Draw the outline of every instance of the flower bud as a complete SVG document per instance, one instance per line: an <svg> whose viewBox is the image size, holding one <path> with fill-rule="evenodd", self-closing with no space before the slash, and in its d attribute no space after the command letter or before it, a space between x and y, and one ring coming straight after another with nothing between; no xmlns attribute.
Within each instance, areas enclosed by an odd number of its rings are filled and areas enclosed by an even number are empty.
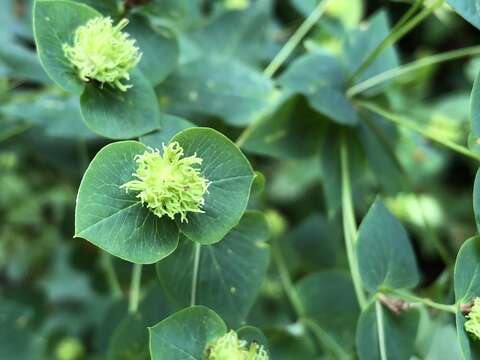
<svg viewBox="0 0 480 360"><path fill-rule="evenodd" d="M237 333L232 330L218 339L206 348L206 360L268 360L269 358L263 346L253 342L249 347L247 342L239 339Z"/></svg>
<svg viewBox="0 0 480 360"><path fill-rule="evenodd" d="M478 296L474 301L473 305L470 311L466 316L467 321L465 322L464 326L466 331L474 336L475 338L480 339L480 299Z"/></svg>
<svg viewBox="0 0 480 360"><path fill-rule="evenodd" d="M204 195L207 191L210 182L201 176L199 167L203 161L195 155L188 157L183 157L183 148L175 141L167 146L163 145L163 155L156 149L150 149L135 157L137 165L137 171L132 175L137 178L124 184L120 188L125 188L127 192L131 190L139 192L137 196L145 206L160 218L165 215L172 219L179 213L182 222L187 222L187 212L203 213Z"/></svg>
<svg viewBox="0 0 480 360"><path fill-rule="evenodd" d="M77 71L80 79L87 82L93 80L100 82L102 85L106 83L124 92L133 85L124 85L121 81L130 79L129 71L137 65L140 60L142 55L139 50L135 45L135 40L129 38L129 34L121 32L128 24L128 19L123 19L114 27L111 17L99 17L90 20L84 25L78 27L75 31L73 45L63 44L63 50L66 57Z"/></svg>

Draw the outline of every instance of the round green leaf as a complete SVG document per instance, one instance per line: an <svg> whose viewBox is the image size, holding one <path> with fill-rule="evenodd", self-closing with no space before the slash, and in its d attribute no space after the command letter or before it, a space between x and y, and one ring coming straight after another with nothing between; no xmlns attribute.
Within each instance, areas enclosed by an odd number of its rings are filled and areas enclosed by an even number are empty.
<svg viewBox="0 0 480 360"><path fill-rule="evenodd" d="M393 289L410 288L415 287L419 280L419 275L414 252L410 242L406 231L402 225L386 208L380 200L376 200L368 212L359 229L359 233L357 245L358 264L364 287L369 291L375 292L382 288Z"/></svg>
<svg viewBox="0 0 480 360"><path fill-rule="evenodd" d="M356 338L356 343L358 355L360 360L410 359L414 352L415 340L419 325L419 313L417 309L412 309L397 315L386 309L381 304L373 302L362 312L358 322ZM384 348L386 357L382 357L380 350L381 341L383 350ZM383 337L379 335L383 333Z"/></svg>
<svg viewBox="0 0 480 360"><path fill-rule="evenodd" d="M227 329L223 321L214 311L202 306L194 306L178 312L172 315L149 329L150 337L150 353L153 360L175 359L204 360L204 351L207 345L225 334Z"/></svg>
<svg viewBox="0 0 480 360"><path fill-rule="evenodd" d="M94 84L87 84L85 90L81 97L81 111L85 122L91 130L103 136L114 139L120 139L137 137L147 133L158 128L158 122L159 112L156 97L152 87L139 70L134 70L130 72L131 78L128 83L134 86L125 92L107 85L101 88Z"/></svg>
<svg viewBox="0 0 480 360"><path fill-rule="evenodd" d="M63 0L37 0L34 6L33 27L38 54L43 67L52 80L65 90L74 94L80 95L83 91L85 86L84 82L80 80L71 64L65 56L62 47L65 43L72 44L75 30L80 26L85 24L89 20L101 16L99 12L86 5Z"/></svg>
<svg viewBox="0 0 480 360"><path fill-rule="evenodd" d="M141 204L133 192L128 193L119 187L132 179L132 174L136 169L135 156L144 152L147 148L143 144L133 141L126 141L110 144L103 148L96 156L85 173L79 188L75 216L75 225L76 237L81 237L112 254L125 260L136 263L147 264L156 262L173 252L178 245L178 231L176 223L166 218L159 218Z"/></svg>
<svg viewBox="0 0 480 360"><path fill-rule="evenodd" d="M160 29L152 27L146 18L139 16L135 16L131 18L126 31L136 40L136 44L139 48L142 54L141 60L139 64L139 68L148 80L153 86L157 85L171 73L177 65L179 54L179 48L176 40L171 32L165 28Z"/></svg>
<svg viewBox="0 0 480 360"><path fill-rule="evenodd" d="M163 287L165 291L174 304L181 308L193 303L204 305L213 309L232 327L236 327L244 323L245 318L254 302L265 275L268 266L270 253L265 241L268 236L268 229L264 218L259 212L247 212L238 225L231 230L221 242L213 245L199 245L183 237L178 248L171 256L157 263L157 272ZM198 263L194 262L197 254Z"/></svg>
<svg viewBox="0 0 480 360"><path fill-rule="evenodd" d="M240 220L246 208L250 193L251 186L254 178L254 173L247 159L233 142L217 131L206 128L191 128L183 131L172 138L172 142L176 141L183 147L185 156L196 155L203 160L201 171L202 176L211 182L205 197L204 213L192 213L187 216L189 223L177 221L180 230L191 240L204 244L212 244L221 240Z"/></svg>

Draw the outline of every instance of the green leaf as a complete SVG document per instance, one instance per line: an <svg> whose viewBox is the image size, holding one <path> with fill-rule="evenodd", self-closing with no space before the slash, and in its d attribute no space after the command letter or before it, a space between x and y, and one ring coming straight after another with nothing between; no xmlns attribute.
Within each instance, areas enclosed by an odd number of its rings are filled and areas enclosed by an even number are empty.
<svg viewBox="0 0 480 360"><path fill-rule="evenodd" d="M29 80L37 82L50 84L50 79L45 72L41 65L39 60L34 51L32 51L23 46L14 42L16 40L12 40L5 43L2 43L0 47L0 67L5 67L5 75L14 79Z"/></svg>
<svg viewBox="0 0 480 360"><path fill-rule="evenodd" d="M304 93L313 93L319 88L328 85L342 87L346 82L345 72L338 59L326 53L320 52L313 52L301 56L294 60L278 79L280 85L293 90Z"/></svg>
<svg viewBox="0 0 480 360"><path fill-rule="evenodd" d="M86 127L80 113L78 98L71 96L63 96L41 93L39 94L29 94L25 96L14 98L11 102L4 105L0 105L0 112L5 115L24 120L43 128L46 135L57 138L80 139L91 139L97 136Z"/></svg>
<svg viewBox="0 0 480 360"><path fill-rule="evenodd" d="M94 84L88 84L84 92L81 97L81 112L87 126L93 131L108 138L119 139L138 137L158 128L157 118L160 117L156 97L152 87L139 70L132 70L130 83L133 87L124 92L106 85L101 89Z"/></svg>
<svg viewBox="0 0 480 360"><path fill-rule="evenodd" d="M454 283L455 297L458 304L468 304L476 297L480 296L480 237L474 237L465 241L458 253L454 273Z"/></svg>
<svg viewBox="0 0 480 360"><path fill-rule="evenodd" d="M311 107L332 120L338 123L346 125L355 125L359 120L357 113L349 99L344 95L344 91L346 79L343 68L337 59L332 56L322 53L311 53L298 58L292 64L279 79L279 84L289 89L306 96Z"/></svg>
<svg viewBox="0 0 480 360"><path fill-rule="evenodd" d="M170 142L171 138L181 131L196 126L191 122L182 118L166 114L164 114L160 119L159 124L160 130L150 133L141 137L140 140L141 142L150 147L160 149L162 148L162 144L166 144Z"/></svg>
<svg viewBox="0 0 480 360"><path fill-rule="evenodd" d="M363 24L356 29L351 31L345 43L344 48L345 57L347 61L349 69L352 74L357 70L384 39L388 36L390 29L388 18L385 11L381 10L370 16L367 27ZM370 78L382 72L389 70L398 66L399 64L398 58L394 47L388 47L356 80L356 84Z"/></svg>
<svg viewBox="0 0 480 360"><path fill-rule="evenodd" d="M113 333L110 341L106 359L109 360L149 360L148 337L147 325L141 314L132 314L123 319Z"/></svg>
<svg viewBox="0 0 480 360"><path fill-rule="evenodd" d="M22 305L8 300L3 296L0 305L0 358L11 360L39 360L43 359L42 355L44 348L44 340L34 335L31 324L31 310Z"/></svg>
<svg viewBox="0 0 480 360"><path fill-rule="evenodd" d="M243 217L239 224L230 231L221 242L213 245L200 246L185 238L182 239L177 250L170 256L157 264L157 272L164 289L174 303L180 308L186 307L192 302L207 306L214 310L232 327L237 327L243 323L256 297L259 288L264 278L269 261L269 250L265 242L268 236L268 227L261 213L247 212ZM196 280L194 270L197 269ZM195 262L198 255L198 264Z"/></svg>
<svg viewBox="0 0 480 360"><path fill-rule="evenodd" d="M335 271L325 271L311 274L303 279L296 285L296 289L304 310L304 316L312 320L324 331L325 335L330 337L331 341L335 342L346 351L353 351L354 343L355 327L359 313L359 309L356 298L352 282L350 277L342 273Z"/></svg>
<svg viewBox="0 0 480 360"><path fill-rule="evenodd" d="M373 302L363 311L359 319L357 328L356 343L358 355L360 360L395 360L410 359L414 353L415 341L419 323L419 313L416 309L411 309L398 315L394 314L380 304ZM382 357L380 347L384 349L386 357Z"/></svg>
<svg viewBox="0 0 480 360"><path fill-rule="evenodd" d="M174 27L182 29L189 28L201 23L202 17L201 0L152 0L147 2L147 3L142 10L142 12L148 15L152 15L160 19L161 22L165 22Z"/></svg>
<svg viewBox="0 0 480 360"><path fill-rule="evenodd" d="M142 54L141 60L138 66L141 71L151 84L155 86L164 80L174 69L177 65L179 54L179 50L177 42L172 32L164 27L152 27L148 20L142 16L135 16L130 19L130 22L126 30L136 41L136 44L139 48Z"/></svg>
<svg viewBox="0 0 480 360"><path fill-rule="evenodd" d="M65 43L72 44L75 30L80 26L85 24L89 20L101 16L99 12L85 5L64 0L35 0L33 23L35 39L38 53L43 67L51 79L66 91L79 95L83 92L85 85L79 78L69 61L65 56L62 47Z"/></svg>
<svg viewBox="0 0 480 360"><path fill-rule="evenodd" d="M364 149L371 168L378 182L387 194L395 194L401 191L406 191L408 181L404 170L400 162L396 156L395 149L397 142L398 135L396 127L392 123L387 123L384 119L377 115L372 113L367 113L362 119L358 133L359 137Z"/></svg>
<svg viewBox="0 0 480 360"><path fill-rule="evenodd" d="M265 58L272 21L271 13L272 11L272 1L268 0L251 2L249 7L242 11L228 11L218 16L214 16L210 22L192 35L192 39L205 55L214 54L229 59L238 59L247 63L257 63Z"/></svg>
<svg viewBox="0 0 480 360"><path fill-rule="evenodd" d="M480 5L480 0L447 0L448 4L453 7L456 12L466 20L479 29L480 29L480 15L479 11Z"/></svg>
<svg viewBox="0 0 480 360"><path fill-rule="evenodd" d="M416 286L419 280L419 275L414 253L407 234L401 223L388 211L380 200L376 200L369 210L360 227L357 244L357 252L359 268L364 287L371 292L376 292L382 288L393 289L411 288Z"/></svg>
<svg viewBox="0 0 480 360"><path fill-rule="evenodd" d="M272 112L264 115L245 139L241 147L251 153L269 156L277 158L298 158L310 156L318 149L319 143L323 137L325 126L325 121L320 115L314 112L309 108L304 99L299 96L289 96L285 95Z"/></svg>
<svg viewBox="0 0 480 360"><path fill-rule="evenodd" d="M277 95L270 80L261 73L233 59L207 57L181 66L158 87L157 92L160 98L160 103L165 110L174 114L188 118L198 115L203 115L219 117L229 124L235 126L245 126L261 115L274 101Z"/></svg>
<svg viewBox="0 0 480 360"><path fill-rule="evenodd" d="M211 182L205 197L204 213L192 213L187 215L188 223L177 221L180 230L190 239L202 244L211 244L220 241L240 220L246 208L250 194L250 190L254 177L254 173L249 162L234 143L217 131L206 128L191 128L183 131L172 138L171 142L178 142L183 149L185 156L196 155L203 160L201 171L202 176Z"/></svg>
<svg viewBox="0 0 480 360"><path fill-rule="evenodd" d="M225 334L227 329L223 321L214 311L202 306L195 306L180 311L172 315L149 329L150 337L150 353L153 360L176 359L203 360L206 346Z"/></svg>
<svg viewBox="0 0 480 360"><path fill-rule="evenodd" d="M116 18L119 14L119 8L118 1L116 0L104 0L100 1L96 0L73 0L80 3L83 3L97 10L106 16L111 16L112 18Z"/></svg>
<svg viewBox="0 0 480 360"><path fill-rule="evenodd" d="M470 110L471 118L470 131L468 139L468 144L471 149L477 152L480 152L480 97L480 72L476 77L472 91L470 101Z"/></svg>
<svg viewBox="0 0 480 360"><path fill-rule="evenodd" d="M141 204L133 192L128 193L119 187L132 179L132 175L136 170L135 156L143 153L147 149L143 144L133 141L125 141L111 144L103 148L95 157L85 173L79 188L75 216L75 225L76 237L81 237L110 253L127 261L146 264L156 262L173 252L178 243L178 230L175 222L165 218L159 218Z"/></svg>

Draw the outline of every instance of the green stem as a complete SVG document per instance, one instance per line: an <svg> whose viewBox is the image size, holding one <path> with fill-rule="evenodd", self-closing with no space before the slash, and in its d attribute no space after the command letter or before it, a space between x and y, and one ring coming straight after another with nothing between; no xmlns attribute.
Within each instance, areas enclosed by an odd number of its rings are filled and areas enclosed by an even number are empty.
<svg viewBox="0 0 480 360"><path fill-rule="evenodd" d="M412 294L399 290L387 290L386 294L392 295L402 300L415 303L419 303L428 307L433 308L438 310L452 313L456 314L456 305L451 305L438 303L427 298L422 298Z"/></svg>
<svg viewBox="0 0 480 360"><path fill-rule="evenodd" d="M309 319L304 318L299 321L307 328L309 328L316 337L321 344L325 346L325 348L329 349L335 359L344 360L348 360L352 357L338 344L334 338L333 338L318 325L313 321Z"/></svg>
<svg viewBox="0 0 480 360"><path fill-rule="evenodd" d="M450 61L469 56L478 55L480 54L480 46L473 46L465 48L438 54L423 58L402 66L383 72L364 81L352 87L347 90L347 96L352 97L373 87L397 77L416 71L422 68L434 65L443 62Z"/></svg>
<svg viewBox="0 0 480 360"><path fill-rule="evenodd" d="M476 154L465 147L449 140L443 138L435 134L429 132L419 125L403 117L390 112L370 102L361 101L356 103L357 104L371 111L380 115L385 119L390 121L402 127L407 128L420 134L425 137L446 147L460 154L465 156L476 160L480 160L480 155Z"/></svg>
<svg viewBox="0 0 480 360"><path fill-rule="evenodd" d="M122 292L120 284L113 265L113 261L112 255L102 250L101 257L101 265L103 270L105 274L106 279L113 297L118 298L122 297Z"/></svg>
<svg viewBox="0 0 480 360"><path fill-rule="evenodd" d="M325 12L328 6L332 0L324 0L319 3L296 31L289 39L267 67L264 71L264 74L269 77L272 77L281 66L288 58L300 42L304 37L311 29L317 22Z"/></svg>
<svg viewBox="0 0 480 360"><path fill-rule="evenodd" d="M191 288L190 306L194 306L196 303L197 284L198 280L199 265L201 249L201 244L197 243L196 242L195 247L193 270Z"/></svg>
<svg viewBox="0 0 480 360"><path fill-rule="evenodd" d="M140 293L141 278L142 270L142 264L134 264L133 266L131 282L130 290L129 303L129 313L133 314L137 312L139 303Z"/></svg>
<svg viewBox="0 0 480 360"><path fill-rule="evenodd" d="M346 251L353 282L358 302L361 308L364 309L367 303L365 295L362 288L361 278L359 273L358 264L355 251L355 244L357 233L352 197L349 171L348 164L348 152L347 145L344 133L342 133L340 149L342 186L342 209L343 227Z"/></svg>
<svg viewBox="0 0 480 360"><path fill-rule="evenodd" d="M277 237L273 237L271 241L271 245L272 255L274 262L278 271L281 283L284 290L296 314L300 318L304 315L304 311L303 306L292 282L285 260L281 251L279 243Z"/></svg>
<svg viewBox="0 0 480 360"><path fill-rule="evenodd" d="M438 0L430 6L425 8L415 16L406 21L402 17L401 22L401 26L395 26L393 30L389 34L375 49L360 66L350 79L350 83L353 83L381 54L388 48L393 45L409 32L434 11L443 4L444 0ZM415 3L413 7L418 6ZM411 13L410 10L407 14Z"/></svg>
<svg viewBox="0 0 480 360"><path fill-rule="evenodd" d="M384 323L383 318L383 311L381 303L377 300L375 303L375 307L377 322L377 327L379 344L380 358L383 360L388 360L386 348Z"/></svg>

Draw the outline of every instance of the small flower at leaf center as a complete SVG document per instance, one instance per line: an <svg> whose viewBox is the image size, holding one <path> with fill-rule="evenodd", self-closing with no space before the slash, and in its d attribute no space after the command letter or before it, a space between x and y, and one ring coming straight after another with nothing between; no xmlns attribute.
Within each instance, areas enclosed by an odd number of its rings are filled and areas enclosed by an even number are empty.
<svg viewBox="0 0 480 360"><path fill-rule="evenodd" d="M474 301L473 305L470 312L465 316L467 320L464 325L466 331L472 335L478 340L480 340L480 299L478 296Z"/></svg>
<svg viewBox="0 0 480 360"><path fill-rule="evenodd" d="M111 17L99 17L90 20L84 25L78 27L75 32L74 36L73 47L69 44L63 44L63 50L65 55L77 72L80 79L87 82L93 80L100 82L102 85L106 83L124 92L133 85L124 85L121 80L130 80L129 71L137 65L140 60L142 55L139 50L135 45L135 40L131 39L127 33L121 32L128 24L128 19L123 19L114 27Z"/></svg>
<svg viewBox="0 0 480 360"><path fill-rule="evenodd" d="M247 341L239 339L237 333L232 330L226 334L207 346L205 353L205 360L268 360L269 357L263 346L256 344L258 343L252 342L249 347Z"/></svg>
<svg viewBox="0 0 480 360"><path fill-rule="evenodd" d="M137 169L133 176L137 178L120 186L128 191L135 191L139 192L137 196L146 207L159 217L167 216L172 219L178 214L182 222L188 222L187 217L188 212L203 213L204 197L210 182L201 176L199 167L203 160L195 155L184 158L182 148L176 141L167 146L163 145L163 156L157 149L150 149L135 157Z"/></svg>

